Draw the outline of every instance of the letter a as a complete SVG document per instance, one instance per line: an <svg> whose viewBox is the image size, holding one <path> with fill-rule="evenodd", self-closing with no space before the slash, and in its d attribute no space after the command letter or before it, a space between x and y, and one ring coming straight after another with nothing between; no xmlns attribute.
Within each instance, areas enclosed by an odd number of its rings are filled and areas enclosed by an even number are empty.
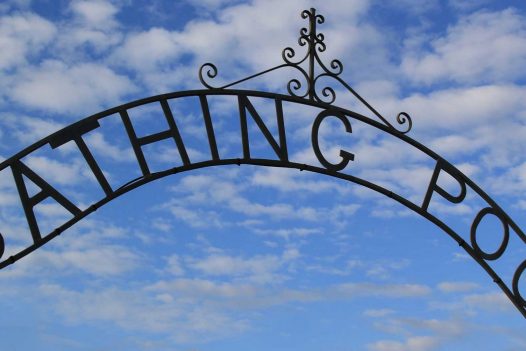
<svg viewBox="0 0 526 351"><path fill-rule="evenodd" d="M49 197L51 197L68 211L74 215L80 214L82 212L75 205L27 166L20 161L16 161L11 167L15 182L22 204L34 242L36 243L42 239L33 208L38 204ZM29 196L26 185L22 176L25 176L42 190L32 197Z"/></svg>

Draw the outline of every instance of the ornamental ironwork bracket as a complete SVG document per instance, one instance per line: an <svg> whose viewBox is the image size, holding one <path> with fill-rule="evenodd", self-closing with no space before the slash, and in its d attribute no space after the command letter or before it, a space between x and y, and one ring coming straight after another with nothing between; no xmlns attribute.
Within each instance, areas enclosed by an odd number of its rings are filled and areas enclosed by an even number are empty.
<svg viewBox="0 0 526 351"><path fill-rule="evenodd" d="M284 63L222 86L214 86L207 82L206 77L213 79L218 75L218 69L214 64L209 62L202 65L199 70L199 78L201 83L209 89L226 89L270 72L284 68L293 68L300 73L301 79L293 78L287 84L287 91L291 96L303 98L319 103L331 105L336 99L336 93L333 87L323 86L318 89L318 84L321 78L330 78L334 79L357 99L372 113L391 129L404 134L409 132L412 128L412 119L406 112L400 112L396 118L396 122L403 129L398 129L383 116L348 84L341 77L343 70L343 65L340 60L334 59L329 63L330 68L322 61L319 54L326 51L325 36L317 31L317 25L325 23L325 18L313 8L302 11L301 18L309 20L309 28L304 27L300 29L299 45L307 49L305 55L300 59L296 60L296 51L291 46L282 50L282 58ZM303 88L302 79L307 87ZM307 69L303 67L308 64Z"/></svg>

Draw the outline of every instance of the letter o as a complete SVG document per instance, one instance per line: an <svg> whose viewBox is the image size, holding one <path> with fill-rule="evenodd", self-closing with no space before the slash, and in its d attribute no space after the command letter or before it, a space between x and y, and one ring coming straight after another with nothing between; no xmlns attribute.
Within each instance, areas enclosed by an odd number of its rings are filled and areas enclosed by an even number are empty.
<svg viewBox="0 0 526 351"><path fill-rule="evenodd" d="M519 288L519 280L522 274L526 268L526 260L520 264L515 273L513 278L512 285L513 292L520 305L521 305L526 308L526 302L525 300L520 293Z"/></svg>
<svg viewBox="0 0 526 351"><path fill-rule="evenodd" d="M5 242L3 237L1 233L0 234L0 258L2 257L5 251Z"/></svg>
<svg viewBox="0 0 526 351"><path fill-rule="evenodd" d="M486 260L495 260L502 256L508 244L509 238L509 226L502 217L500 212L491 207L486 207L479 212L475 218L471 226L470 237L472 246L478 256L483 258ZM504 230L503 239L500 246L495 252L491 253L484 252L479 246L477 242L477 228L481 221L487 214L492 214L500 220Z"/></svg>

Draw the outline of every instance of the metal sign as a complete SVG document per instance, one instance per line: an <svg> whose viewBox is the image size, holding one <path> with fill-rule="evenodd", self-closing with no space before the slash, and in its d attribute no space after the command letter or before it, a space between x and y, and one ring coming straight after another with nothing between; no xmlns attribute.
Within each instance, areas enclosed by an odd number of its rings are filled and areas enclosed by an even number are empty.
<svg viewBox="0 0 526 351"><path fill-rule="evenodd" d="M0 261L0 269L12 264L37 249L110 201L140 186L169 175L207 167L226 165L253 165L296 169L331 176L369 188L398 202L438 226L454 240L484 269L508 297L522 315L526 318L526 302L519 289L519 281L526 267L526 259L517 267L511 283L504 282L494 270L491 264L500 258L508 248L511 234L516 235L522 243L526 243L526 235L497 203L469 178L445 159L407 135L413 125L410 116L402 111L396 118L396 123L391 123L368 103L340 77L344 67L340 61L332 60L327 68L318 55L326 50L323 34L317 32L317 25L324 22L323 16L317 14L315 8L301 12L302 18L309 20L309 28L302 28L300 32L299 45L306 48L306 54L296 61L296 52L291 48L284 49L282 55L284 63L275 67L223 86L215 87L206 81L216 77L218 73L217 67L210 63L203 65L199 72L200 80L207 89L176 92L155 96L118 106L83 119L33 144L0 164L0 171L10 169L30 231L31 245ZM350 150L340 149L338 163L330 162L319 146L320 128L328 117L335 118L346 133L354 135L351 121L358 121L400 140L434 161L435 165L427 188L422 189L423 202L417 203L371 181L352 174L347 168L360 155ZM97 181L105 196L82 210L69 198L62 194L40 175L26 164L22 159L48 144L54 151L70 141L76 145ZM119 188L113 189L83 137L87 134L101 127L99 121L118 114L141 171L141 176L130 180ZM210 153L209 160L194 162L190 157L168 101L195 96L199 101ZM313 116L311 131L311 143L314 154L321 165L300 163L290 160L285 125L286 115L283 108L284 102L314 107L322 111ZM242 149L236 158L221 157L208 101L212 96L228 96L236 99ZM433 198L440 197L451 203L458 204L464 202L468 190L477 194L486 205L471 221L470 238L466 241L448 225L447 219L428 211ZM282 68L291 68L298 72L301 79L291 79L287 85L288 95L258 91L229 89L245 81ZM157 104L169 127L167 130L149 135L138 136L129 115L130 110L148 104ZM183 164L163 170L152 172L144 154L144 146L169 139L173 140ZM42 233L34 211L35 207L44 200L53 200L71 214L71 218L48 233ZM486 216L494 216L502 225L502 240L498 248L492 252L485 251L478 245L477 234L479 225ZM378 120L373 119L345 108L333 105L336 97L336 91L330 86L319 87L322 78L332 78L360 101ZM248 129L249 123L254 123L275 154L273 158L256 158L252 156ZM278 135L273 135L253 103L256 98L263 98L274 105ZM460 190L459 194L452 194L437 184L440 174L447 174L456 182ZM28 181L40 189L37 193L29 196ZM5 241L0 233L0 258L4 255Z"/></svg>

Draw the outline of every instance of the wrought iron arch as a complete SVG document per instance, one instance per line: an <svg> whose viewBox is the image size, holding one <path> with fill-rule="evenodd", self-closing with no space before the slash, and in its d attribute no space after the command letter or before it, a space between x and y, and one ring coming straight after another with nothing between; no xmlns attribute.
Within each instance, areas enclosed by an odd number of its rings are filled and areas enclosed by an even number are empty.
<svg viewBox="0 0 526 351"><path fill-rule="evenodd" d="M489 275L508 297L522 315L526 318L526 301L520 291L519 281L526 268L526 259L519 265L510 284L506 284L493 269L489 263L500 258L508 248L511 231L525 244L526 235L504 210L485 192L467 176L438 154L407 135L413 125L408 113L401 112L396 118L396 125L391 123L369 104L340 77L344 67L339 60L330 61L330 69L325 66L318 55L326 50L323 34L317 32L317 24L322 24L324 19L314 8L302 12L302 17L309 20L309 28L302 28L298 42L300 46L307 46L307 53L300 60L292 61L297 53L291 48L284 49L282 55L286 63L223 86L213 87L206 79L216 78L218 71L216 66L208 62L200 68L199 77L207 89L182 91L159 95L127 103L93 115L70 125L46 137L0 163L0 171L9 169L12 173L33 240L32 244L0 262L0 269L7 267L45 244L105 204L138 187L166 176L203 168L225 165L252 165L296 169L325 175L352 182L382 194L405 206L439 227L461 246ZM348 151L340 150L341 161L335 165L325 158L319 146L318 137L319 127L326 117L334 117L340 121L347 133L352 133L352 120L359 121L390 135L413 147L434 160L435 166L422 203L416 203L372 181L343 172L346 166L354 160L355 155ZM82 210L24 163L22 159L42 147L48 145L55 149L68 142L75 143L106 196ZM99 121L111 115L119 115L137 159L142 175L116 189L112 188L83 138L85 134L100 127ZM283 107L284 102L314 107L321 110L313 121L311 139L313 150L321 166L294 162L288 159ZM191 161L171 110L168 100L195 96L199 99L210 150L210 160L197 162ZM220 158L208 102L210 96L225 96L236 97L239 108L243 154L237 158ZM482 198L487 205L472 220L469 243L452 229L444 220L429 212L428 208L435 193L452 203L461 203L465 198L468 187ZM299 79L291 79L287 85L288 95L269 92L229 89L233 86L272 71L290 66L299 72L306 85L304 93L297 93L304 87ZM159 104L169 128L165 131L142 137L137 136L128 113L133 108L152 103ZM174 139L183 165L152 173L142 151L144 145L161 141L167 139ZM72 214L72 218L45 235L40 232L34 209L40 202L51 198ZM486 215L493 215L502 223L503 237L499 248L493 252L485 252L477 243L477 228ZM327 86L317 89L318 80L324 77L333 78L362 103L378 120L333 104L337 93L332 87ZM251 156L247 121L250 115L275 153L277 158L255 158ZM274 103L279 136L276 141L250 100L255 98L263 98ZM437 184L438 178L442 171L452 177L460 187L460 194L451 194ZM33 196L29 195L25 177L42 190ZM0 259L3 255L6 243L0 233ZM306 70L300 66L305 63L309 66Z"/></svg>

